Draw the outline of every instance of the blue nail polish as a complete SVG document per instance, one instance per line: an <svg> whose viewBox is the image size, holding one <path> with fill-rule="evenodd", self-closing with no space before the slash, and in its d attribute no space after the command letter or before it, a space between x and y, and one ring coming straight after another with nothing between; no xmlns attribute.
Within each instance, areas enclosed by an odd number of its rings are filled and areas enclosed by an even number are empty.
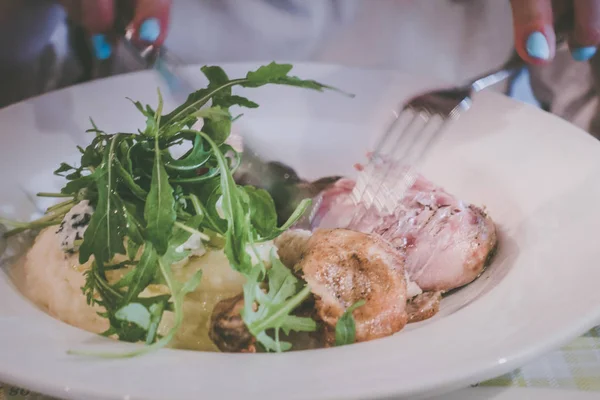
<svg viewBox="0 0 600 400"><path fill-rule="evenodd" d="M145 41L149 42L153 42L159 38L161 29L159 21L155 18L151 18L146 20L140 25L139 34L139 38Z"/></svg>
<svg viewBox="0 0 600 400"><path fill-rule="evenodd" d="M531 33L527 40L526 45L526 50L530 57L544 60L548 60L550 57L550 48L547 40L545 36L540 32L535 32Z"/></svg>
<svg viewBox="0 0 600 400"><path fill-rule="evenodd" d="M585 47L575 48L571 50L571 53L574 60L579 61L586 61L592 58L595 54L597 50L597 48L593 46L588 46L590 47Z"/></svg>
<svg viewBox="0 0 600 400"><path fill-rule="evenodd" d="M112 50L110 43L107 42L105 35L100 34L92 36L92 42L94 49L96 57L101 60L104 60L109 58L111 54Z"/></svg>

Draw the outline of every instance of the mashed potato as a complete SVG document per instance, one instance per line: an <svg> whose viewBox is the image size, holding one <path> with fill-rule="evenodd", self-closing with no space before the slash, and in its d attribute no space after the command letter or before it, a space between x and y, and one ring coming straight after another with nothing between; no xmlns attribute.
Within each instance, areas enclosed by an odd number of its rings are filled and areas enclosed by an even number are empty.
<svg viewBox="0 0 600 400"><path fill-rule="evenodd" d="M108 329L108 321L96 314L102 308L88 306L81 289L85 282L84 273L89 267L89 263L82 265L78 263L78 254L68 254L61 249L59 237L56 233L56 226L42 230L21 264L14 267L23 269L15 275L20 282L16 282L26 296L52 316L74 326L96 333L100 333ZM199 269L203 270L203 277L198 288L187 296L184 303L184 322L171 346L173 347L209 351L218 351L208 336L208 326L214 305L221 300L241 293L245 277L230 268L228 261L222 250L214 250L193 258L190 262L173 266L174 275L179 280L184 281ZM168 289L162 285L150 285L141 296L151 296L168 293ZM173 313L166 312L158 331L164 335L172 325ZM266 260L273 246L270 242L259 247L260 257ZM107 277L112 281L118 280L122 274Z"/></svg>

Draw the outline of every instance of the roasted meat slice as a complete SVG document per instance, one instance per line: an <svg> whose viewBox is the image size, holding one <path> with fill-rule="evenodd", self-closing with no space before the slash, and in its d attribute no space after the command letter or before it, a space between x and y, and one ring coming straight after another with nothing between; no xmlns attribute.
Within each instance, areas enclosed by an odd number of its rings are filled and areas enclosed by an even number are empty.
<svg viewBox="0 0 600 400"><path fill-rule="evenodd" d="M400 330L406 325L408 317L406 312L407 292L402 256L388 243L378 236L342 229L318 230L311 235L304 231L292 230L282 235L275 241L282 261L304 278L309 285L314 296L296 311L305 315L313 315L323 323L324 343L331 346L335 340L335 329L337 322L347 308L363 299L366 303L353 312L356 325L356 342L365 341L388 336ZM242 320L240 313L243 307L243 295L219 302L212 313L210 328L210 337L219 349L226 352L256 352L255 342ZM313 347L319 339L308 337L313 343L300 347Z"/></svg>
<svg viewBox="0 0 600 400"><path fill-rule="evenodd" d="M356 323L356 341L366 341L391 335L404 327L407 321L406 307L407 295L402 258L390 244L376 235L371 235L343 229L332 230L317 230L306 243L306 247L295 269L300 269L315 298L316 316L325 324L325 339L328 344L333 344L335 337L335 327L338 320L349 306L363 299L367 302L352 313Z"/></svg>
<svg viewBox="0 0 600 400"><path fill-rule="evenodd" d="M370 210L360 222L352 226L346 226L350 222L348 216L353 215L355 207L349 195L354 185L353 181L346 179L340 180L323 194L324 199L315 222L315 227L345 227L367 233L374 233L388 241L397 249L404 254L406 271L409 279L414 282L424 291L448 291L472 282L482 271L497 246L496 228L490 217L481 209L475 206L466 204L425 179L419 176L391 215L379 215L374 209Z"/></svg>

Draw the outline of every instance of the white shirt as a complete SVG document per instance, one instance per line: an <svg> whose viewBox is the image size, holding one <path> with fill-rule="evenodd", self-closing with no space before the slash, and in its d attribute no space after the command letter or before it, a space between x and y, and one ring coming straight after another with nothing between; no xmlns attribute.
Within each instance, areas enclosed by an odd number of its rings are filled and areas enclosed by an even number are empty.
<svg viewBox="0 0 600 400"><path fill-rule="evenodd" d="M170 31L166 44L169 49L187 63L212 63L255 60L320 61L361 67L399 69L452 81L464 79L499 65L509 56L512 49L512 27L509 1L492 0L244 0L174 0Z"/></svg>

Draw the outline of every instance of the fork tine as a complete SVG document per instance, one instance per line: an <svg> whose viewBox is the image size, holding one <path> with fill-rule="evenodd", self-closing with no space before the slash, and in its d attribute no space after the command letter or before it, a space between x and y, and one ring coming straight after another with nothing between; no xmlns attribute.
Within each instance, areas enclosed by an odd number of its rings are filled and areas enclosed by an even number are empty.
<svg viewBox="0 0 600 400"><path fill-rule="evenodd" d="M447 120L441 116L406 108L395 120L379 142L373 159L359 175L355 189L352 193L355 204L360 204L364 207L358 207L352 218L349 226L355 225L373 206L381 212L392 213L406 192L416 181L417 175L411 166L417 163L426 153L445 126ZM403 119L405 114L411 116L407 124L401 129L396 129L399 121ZM377 171L376 161L385 160L383 171ZM392 149L388 154L384 152L385 148Z"/></svg>
<svg viewBox="0 0 600 400"><path fill-rule="evenodd" d="M392 212L396 203L391 197L390 187L386 184L393 168L388 158L397 159L393 154L385 154L384 150L389 147L393 150L404 149L408 152L418 139L419 126L424 120L423 116L418 113L402 112L394 119L378 143L374 153L364 170L359 173L355 187L350 195L354 202L358 206L348 226L352 226L360 220L364 214L374 206L380 211ZM385 162L382 173L377 171L377 164L381 161ZM383 202L386 198L392 200ZM382 190L387 193L382 195Z"/></svg>
<svg viewBox="0 0 600 400"><path fill-rule="evenodd" d="M393 147L391 147L391 152L385 155L385 168L383 174L377 174L378 179L373 181L376 185L371 191L371 196L373 196L373 203L378 211L383 211L392 212L395 204L390 204L390 191L391 193L390 181L395 181L388 178L394 175L394 171L399 172L404 166L400 164L409 153L412 148L419 140L419 132L423 129L422 125L427 123L426 117L420 113L415 113L403 112L403 114L412 115L410 122L405 128L396 132L397 139Z"/></svg>
<svg viewBox="0 0 600 400"><path fill-rule="evenodd" d="M362 203L369 207L371 206L374 199L372 192L372 186L378 185L375 181L383 177L376 173L377 164L383 162L384 149L389 148L397 148L403 138L402 131L410 130L410 126L416 122L416 116L408 120L404 129L398 130L400 122L404 122L406 113L395 114L394 119L389 126L376 145L375 150L369 162L363 171L358 175L357 183L352 193L355 204Z"/></svg>
<svg viewBox="0 0 600 400"><path fill-rule="evenodd" d="M372 194L376 200L375 205L378 211L385 211L389 213L393 212L404 191L412 185L412 179L414 174L407 175L410 170L411 161L416 161L414 157L410 157L414 154L414 148L424 140L423 134L427 129L433 119L428 114L410 111L404 112L413 115L411 124L403 131L396 133L400 138L387 157L387 163L385 171L378 183L378 187L374 190ZM402 177L410 177L409 182Z"/></svg>
<svg viewBox="0 0 600 400"><path fill-rule="evenodd" d="M393 212L398 203L404 196L407 190L416 182L417 174L413 167L418 164L423 157L432 146L436 138L438 138L445 127L447 121L437 115L430 115L420 131L418 133L418 139L408 148L396 155L390 166L394 171L393 175L389 177L386 184L390 186L387 195L382 199L386 202L389 212Z"/></svg>

